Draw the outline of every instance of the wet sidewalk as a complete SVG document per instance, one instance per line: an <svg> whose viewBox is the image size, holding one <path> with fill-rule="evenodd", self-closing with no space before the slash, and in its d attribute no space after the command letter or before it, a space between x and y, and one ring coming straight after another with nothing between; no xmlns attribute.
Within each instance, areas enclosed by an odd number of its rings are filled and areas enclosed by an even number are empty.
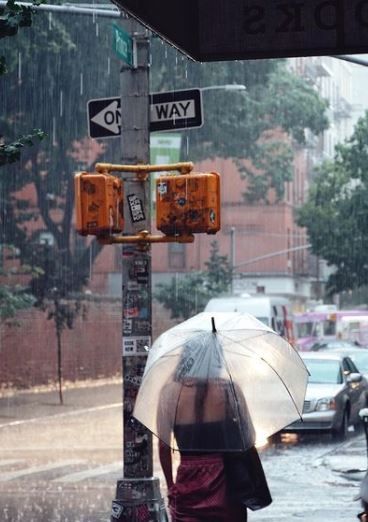
<svg viewBox="0 0 368 522"><path fill-rule="evenodd" d="M325 466L338 475L348 480L360 482L367 472L367 447L366 438L364 432L362 431L350 438L339 446L331 453L320 458L320 463Z"/></svg>
<svg viewBox="0 0 368 522"><path fill-rule="evenodd" d="M121 378L107 378L109 379L89 380L70 383L65 383L63 387L63 393L64 403L60 405L58 390L56 385L51 386L41 386L25 390L0 390L0 425L33 418L37 417L40 418L59 414L63 412L100 406L107 404L122 402L122 389Z"/></svg>

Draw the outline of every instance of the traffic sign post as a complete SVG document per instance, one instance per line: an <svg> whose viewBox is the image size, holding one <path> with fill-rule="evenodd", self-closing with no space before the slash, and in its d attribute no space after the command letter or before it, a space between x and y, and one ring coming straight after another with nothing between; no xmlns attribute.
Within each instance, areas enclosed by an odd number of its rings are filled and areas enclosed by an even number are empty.
<svg viewBox="0 0 368 522"><path fill-rule="evenodd" d="M116 496L112 503L111 522L163 522L167 521L164 501L160 493L159 480L153 476L153 456L152 433L132 417L135 401L143 374L147 357L146 347L151 345L152 325L151 251L150 244L131 243L122 245L122 361L123 383L123 477L117 481ZM121 76L122 104L121 108L122 128L121 136L123 164L149 164L149 37L137 39L137 69L122 65ZM124 234L137 234L143 230L150 230L150 199L149 180L138 180L133 173L125 173L124 178L124 217L125 221ZM141 28L133 19L126 21L130 34L136 34Z"/></svg>
<svg viewBox="0 0 368 522"><path fill-rule="evenodd" d="M202 94L200 89L191 89L187 90L183 90L160 93L154 93L149 96L149 110L150 116L149 129L151 132L160 131L168 131L188 129L201 127L203 125ZM121 106L119 97L89 100L87 105L88 115L88 121L89 137L97 139L115 137L121 135Z"/></svg>

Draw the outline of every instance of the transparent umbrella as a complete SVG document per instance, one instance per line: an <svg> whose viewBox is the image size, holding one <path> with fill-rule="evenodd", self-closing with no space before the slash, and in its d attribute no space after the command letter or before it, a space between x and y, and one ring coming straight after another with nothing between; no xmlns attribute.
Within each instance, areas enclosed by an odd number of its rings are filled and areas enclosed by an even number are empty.
<svg viewBox="0 0 368 522"><path fill-rule="evenodd" d="M246 450L258 440L263 440L292 422L301 417L308 376L308 371L296 350L285 340L250 314L242 313L209 313L203 312L168 330L157 339L150 350L133 415L169 446L184 451L229 451Z"/></svg>

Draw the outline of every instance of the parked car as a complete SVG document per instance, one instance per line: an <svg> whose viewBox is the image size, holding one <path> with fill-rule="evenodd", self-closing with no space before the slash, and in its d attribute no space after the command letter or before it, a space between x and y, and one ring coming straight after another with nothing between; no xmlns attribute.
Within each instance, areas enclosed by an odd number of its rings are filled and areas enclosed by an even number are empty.
<svg viewBox="0 0 368 522"><path fill-rule="evenodd" d="M314 343L311 347L311 351L318 351L326 349L330 350L343 349L349 350L349 349L358 347L354 343L347 341L336 339L320 339Z"/></svg>
<svg viewBox="0 0 368 522"><path fill-rule="evenodd" d="M360 348L354 345L353 346L336 348L331 350L331 352L335 353L341 356L345 356L350 358L353 362L361 374L362 373L368 380L368 349L364 347ZM321 348L321 352L324 352L330 349L327 347L325 348Z"/></svg>
<svg viewBox="0 0 368 522"><path fill-rule="evenodd" d="M360 425L359 410L368 405L368 381L360 372L350 357L330 351L322 352L306 352L300 353L310 373L307 388L303 411L301 419L286 427L283 431L290 432L306 432L311 431L330 432L334 438L345 439L349 425Z"/></svg>

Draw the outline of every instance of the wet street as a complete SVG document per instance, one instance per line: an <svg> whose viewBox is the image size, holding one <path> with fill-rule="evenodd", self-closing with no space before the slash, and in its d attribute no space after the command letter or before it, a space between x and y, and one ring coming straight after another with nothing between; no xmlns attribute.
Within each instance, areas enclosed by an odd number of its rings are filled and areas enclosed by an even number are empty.
<svg viewBox="0 0 368 522"><path fill-rule="evenodd" d="M352 433L344 444L333 442L326 435L322 437L310 437L304 436L300 441L297 437L289 435L284 436L281 443L266 449L262 454L262 459L265 471L268 478L273 499L272 505L264 511L250 515L249 520L276 520L280 521L299 520L311 522L321 522L329 520L344 522L355 519L357 514L360 510L360 502L352 500L359 490L359 480L351 480L352 476L358 479L364 474L358 472L354 474L346 474L335 470L331 463L335 457L339 460L349 463L351 458L352 467L356 465L358 457L359 469L366 469L365 443L362 435L356 435Z"/></svg>
<svg viewBox="0 0 368 522"><path fill-rule="evenodd" d="M121 449L122 434L121 421L121 384L114 383L65 391L65 405L58 406L56 392L28 394L0 399L0 521L6 522L108 522L117 479L122 476ZM366 463L365 443L363 435L350 432L347 442L341 444L331 441L328 436L299 438L289 435L283 437L281 442L262 449L261 456L273 498L273 504L267 509L249 514L250 522L272 520L318 522L326 521L343 522L354 520L360 509L359 502L352 500L359 488L359 473L343 473L336 468L336 462L345 462L353 468L365 469ZM155 455L155 475L160 477L163 495L165 490L161 472Z"/></svg>

